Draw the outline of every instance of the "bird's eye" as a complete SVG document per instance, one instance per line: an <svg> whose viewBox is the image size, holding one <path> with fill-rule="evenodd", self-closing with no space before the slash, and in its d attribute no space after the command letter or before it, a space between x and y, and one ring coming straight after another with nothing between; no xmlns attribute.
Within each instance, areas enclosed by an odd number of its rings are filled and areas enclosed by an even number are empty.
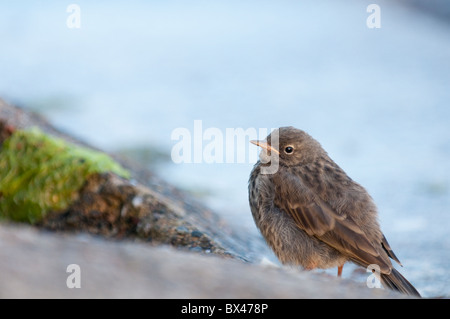
<svg viewBox="0 0 450 319"><path fill-rule="evenodd" d="M294 149L292 146L287 146L285 149L285 153L289 154L293 153Z"/></svg>

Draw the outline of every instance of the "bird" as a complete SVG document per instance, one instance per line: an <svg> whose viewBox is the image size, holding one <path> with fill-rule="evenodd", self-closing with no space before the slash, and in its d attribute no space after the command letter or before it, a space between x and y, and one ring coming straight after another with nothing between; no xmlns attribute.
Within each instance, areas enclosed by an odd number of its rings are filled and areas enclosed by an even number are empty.
<svg viewBox="0 0 450 319"><path fill-rule="evenodd" d="M282 264L300 266L307 270L338 267L338 276L341 276L344 263L350 262L365 268L375 265L372 269L377 271L378 278L385 287L408 295L420 297L419 293L414 286L393 267L391 259L402 265L392 249L380 228L377 208L374 201L365 188L350 178L329 156L318 141L302 130L289 126L273 130L265 140L252 140L251 143L261 147L259 158L251 171L248 186L250 208L255 223L265 240Z"/></svg>

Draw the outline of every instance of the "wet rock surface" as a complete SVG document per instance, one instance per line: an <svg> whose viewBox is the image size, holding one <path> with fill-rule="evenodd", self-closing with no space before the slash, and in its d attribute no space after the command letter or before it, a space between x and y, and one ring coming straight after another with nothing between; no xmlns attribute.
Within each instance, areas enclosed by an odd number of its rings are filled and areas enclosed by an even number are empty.
<svg viewBox="0 0 450 319"><path fill-rule="evenodd" d="M224 255L228 254L223 247L215 242L212 238L184 219L186 212L181 208L161 197L150 189L138 184L133 185L129 181L112 174L97 174L88 179L87 183L80 191L79 199L65 212L56 212L48 215L38 225L46 229L64 231L76 231L81 230L89 233L111 238L137 238L155 244L167 244L203 252Z"/></svg>

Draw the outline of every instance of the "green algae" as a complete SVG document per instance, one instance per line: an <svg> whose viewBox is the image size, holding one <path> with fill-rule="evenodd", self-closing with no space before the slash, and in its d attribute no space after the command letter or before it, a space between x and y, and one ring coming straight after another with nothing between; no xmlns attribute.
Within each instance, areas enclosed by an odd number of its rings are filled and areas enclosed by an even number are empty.
<svg viewBox="0 0 450 319"><path fill-rule="evenodd" d="M3 142L0 151L0 218L23 222L35 223L41 220L48 212L65 210L77 197L78 192L91 174L99 173L112 172L125 178L129 177L129 173L110 157L103 153L69 143L61 139L47 135L35 128L30 130L18 130Z"/></svg>

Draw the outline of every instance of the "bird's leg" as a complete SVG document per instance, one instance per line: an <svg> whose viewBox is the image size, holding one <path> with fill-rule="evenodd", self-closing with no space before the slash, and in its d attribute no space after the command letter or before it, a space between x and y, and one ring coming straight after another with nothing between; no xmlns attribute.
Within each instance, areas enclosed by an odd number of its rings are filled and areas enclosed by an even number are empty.
<svg viewBox="0 0 450 319"><path fill-rule="evenodd" d="M342 275L343 268L344 264L343 264L339 266L338 267L338 277L341 277Z"/></svg>

